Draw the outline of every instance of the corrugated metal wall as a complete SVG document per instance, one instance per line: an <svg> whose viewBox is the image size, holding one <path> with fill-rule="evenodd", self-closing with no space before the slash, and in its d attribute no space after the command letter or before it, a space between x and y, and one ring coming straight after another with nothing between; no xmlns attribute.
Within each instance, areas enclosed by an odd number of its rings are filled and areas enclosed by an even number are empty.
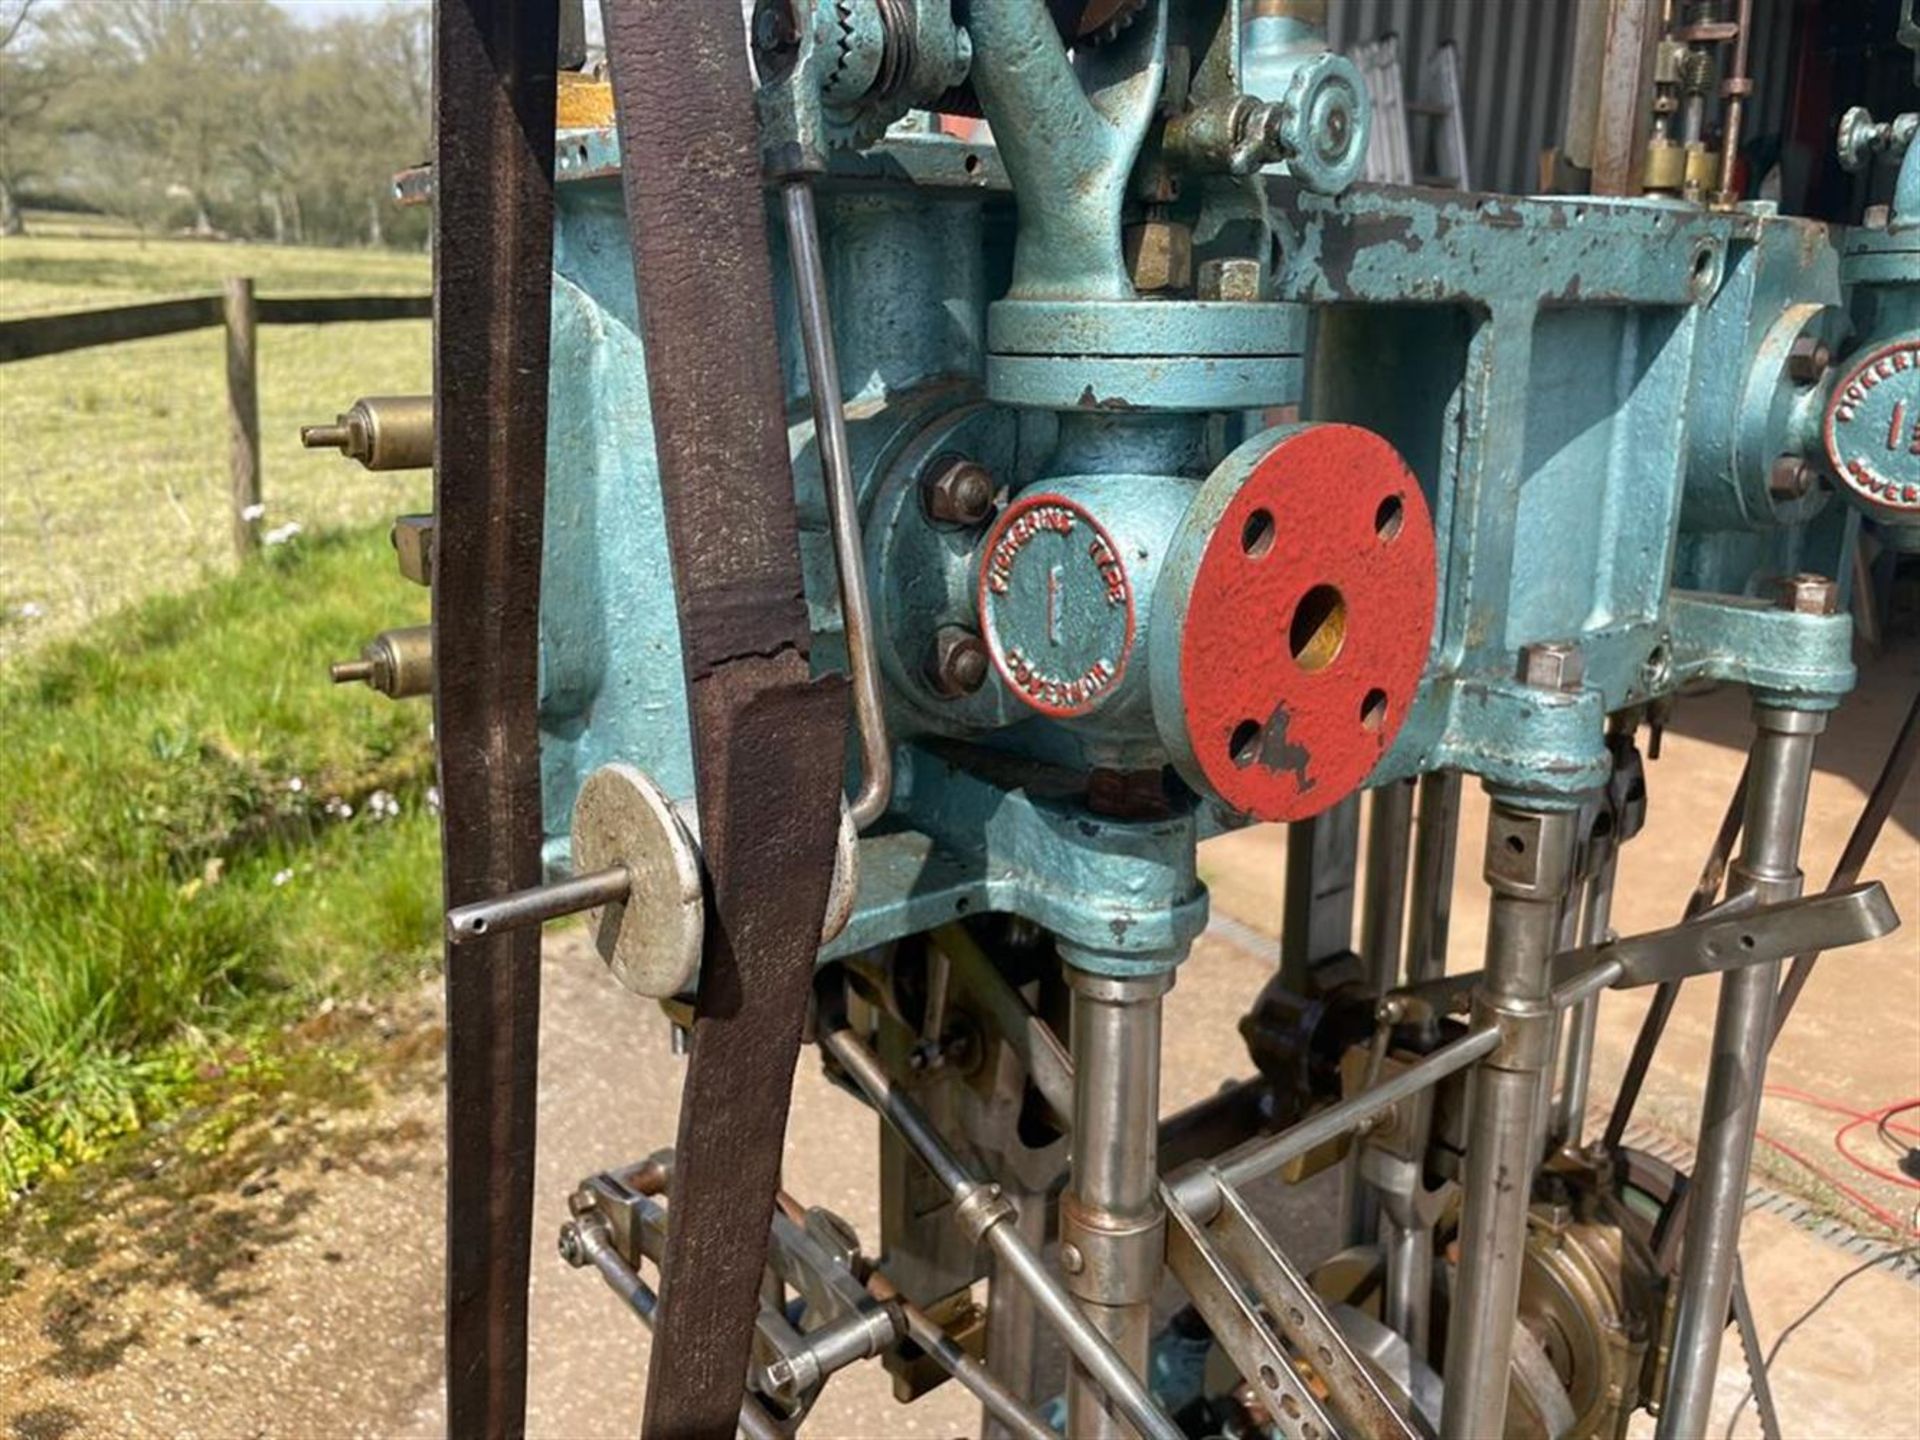
<svg viewBox="0 0 1920 1440"><path fill-rule="evenodd" d="M1334 47L1341 50L1391 34L1399 35L1408 95L1416 92L1420 67L1438 46L1449 41L1458 46L1472 186L1478 190L1524 193L1537 188L1539 152L1559 143L1564 126L1568 76L1578 0L1330 0L1329 27ZM1748 133L1762 135L1778 128L1789 80L1792 0L1756 0L1751 63L1759 97L1758 122ZM1414 121L1417 162L1422 122Z"/></svg>

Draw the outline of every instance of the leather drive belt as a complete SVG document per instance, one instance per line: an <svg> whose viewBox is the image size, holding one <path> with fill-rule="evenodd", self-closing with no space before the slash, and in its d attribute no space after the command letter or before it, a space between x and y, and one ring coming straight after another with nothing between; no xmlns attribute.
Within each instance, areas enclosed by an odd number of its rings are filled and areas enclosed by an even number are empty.
<svg viewBox="0 0 1920 1440"><path fill-rule="evenodd" d="M542 832L537 737L538 610L547 426L557 20L555 0L442 0L435 8L435 495L437 546L433 574L435 717L442 810L444 898L448 908L538 883ZM493 1439L525 1432L527 1285L532 1223L540 942L537 928L492 936L447 955L448 1167L445 1325L449 1434Z"/></svg>
<svg viewBox="0 0 1920 1440"><path fill-rule="evenodd" d="M709 913L678 1132L659 1314L651 1353L643 1434L680 1440L723 1440L735 1432L750 1353L793 1077L833 868L844 774L848 689L844 676L812 677L754 107L740 6L729 0L611 0L604 13L622 156L622 175L686 671Z"/></svg>

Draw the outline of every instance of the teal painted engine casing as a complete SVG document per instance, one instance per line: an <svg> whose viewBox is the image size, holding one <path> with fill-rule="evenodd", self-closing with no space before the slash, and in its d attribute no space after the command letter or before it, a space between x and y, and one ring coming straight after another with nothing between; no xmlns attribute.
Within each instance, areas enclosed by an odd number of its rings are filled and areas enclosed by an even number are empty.
<svg viewBox="0 0 1920 1440"><path fill-rule="evenodd" d="M1232 583L1196 599L1210 555L1310 554L1356 486L1314 471L1257 527L1245 495L1296 418L1378 436L1427 539L1423 592L1397 592L1395 622L1417 642L1402 692L1378 709L1370 684L1343 700L1365 763L1314 798L1439 768L1463 769L1542 805L1576 806L1607 774L1606 719L1702 680L1732 680L1801 706L1830 706L1853 682L1847 617L1777 604L1778 580L1808 570L1846 579L1862 518L1820 479L1833 356L1913 319L1909 230L1856 243L1757 206L1719 213L1674 203L1484 197L1365 186L1325 195L1283 166L1237 170L1193 137L1197 181L1183 193L1150 143L1169 37L1146 19L1049 101L975 34L973 80L987 109L1063 128L1059 147L993 146L909 127L866 149L830 148L814 181L884 702L897 775L890 812L859 841L862 879L853 921L824 955L848 954L963 915L1002 910L1042 923L1091 965L1123 973L1175 964L1206 915L1192 850L1200 834L1262 814L1222 767L1304 767L1291 711L1215 681L1366 665L1368 575L1296 589L1229 622ZM587 773L615 759L638 765L683 799L693 784L677 627L612 132L563 134L556 263L541 705L548 865L564 870L572 798ZM800 541L818 667L847 664L838 582L782 225L769 209ZM1140 225L1188 228L1212 271L1136 290L1125 231ZM1386 544L1401 520L1369 492L1365 542ZM1049 187L1065 156L1097 181L1066 196ZM1277 33L1246 66L1295 64ZM1219 632L1211 649L1191 643L1198 613ZM726 286L716 278L715 324L727 323Z"/></svg>

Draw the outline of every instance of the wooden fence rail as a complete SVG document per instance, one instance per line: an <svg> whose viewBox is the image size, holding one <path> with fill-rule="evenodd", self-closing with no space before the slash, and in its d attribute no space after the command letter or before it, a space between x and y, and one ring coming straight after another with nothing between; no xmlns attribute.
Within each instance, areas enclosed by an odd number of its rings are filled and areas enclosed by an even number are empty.
<svg viewBox="0 0 1920 1440"><path fill-rule="evenodd" d="M226 368L231 456L232 527L236 551L244 558L258 549L261 483L255 329L260 324L318 324L430 318L433 306L430 295L359 295L256 298L251 278L231 277L221 293L108 308L0 320L0 365L92 347L224 326L226 333Z"/></svg>

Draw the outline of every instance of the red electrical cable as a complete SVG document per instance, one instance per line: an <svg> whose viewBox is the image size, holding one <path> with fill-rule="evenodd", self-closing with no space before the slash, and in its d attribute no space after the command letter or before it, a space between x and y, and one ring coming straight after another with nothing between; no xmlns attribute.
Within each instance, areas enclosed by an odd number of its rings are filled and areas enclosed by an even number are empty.
<svg viewBox="0 0 1920 1440"><path fill-rule="evenodd" d="M1881 1180L1904 1188L1920 1190L1920 1181L1898 1172L1886 1170L1863 1159L1847 1148L1845 1140L1850 1133L1864 1125L1872 1124L1876 1125L1890 1114L1902 1109L1902 1105L1888 1106L1878 1113L1856 1117L1836 1130L1833 1141L1836 1150L1860 1170ZM1890 1129L1906 1129L1910 1131L1910 1127L1889 1126Z"/></svg>
<svg viewBox="0 0 1920 1440"><path fill-rule="evenodd" d="M1794 1148L1763 1132L1757 1132L1758 1139L1811 1172L1889 1229L1907 1236L1920 1236L1920 1228L1888 1211L1857 1190L1846 1184L1830 1171Z"/></svg>
<svg viewBox="0 0 1920 1440"><path fill-rule="evenodd" d="M1790 1086L1769 1083L1765 1090L1766 1094L1858 1120L1866 1113L1852 1105ZM1911 1109L1920 1108L1920 1098L1886 1106L1874 1115L1876 1120L1883 1115L1902 1113ZM1920 1138L1920 1125L1895 1124L1887 1128Z"/></svg>
<svg viewBox="0 0 1920 1440"><path fill-rule="evenodd" d="M1871 1111L1863 1111L1851 1105L1790 1086L1768 1085L1766 1094L1848 1117L1847 1121L1834 1132L1832 1142L1836 1151L1858 1170L1883 1182L1907 1189L1920 1190L1920 1182L1909 1176L1877 1166L1849 1149L1845 1141L1853 1131L1865 1125L1875 1125L1885 1131L1920 1137L1920 1127L1901 1123L1887 1123L1892 1116L1920 1108L1920 1097L1890 1103Z"/></svg>

